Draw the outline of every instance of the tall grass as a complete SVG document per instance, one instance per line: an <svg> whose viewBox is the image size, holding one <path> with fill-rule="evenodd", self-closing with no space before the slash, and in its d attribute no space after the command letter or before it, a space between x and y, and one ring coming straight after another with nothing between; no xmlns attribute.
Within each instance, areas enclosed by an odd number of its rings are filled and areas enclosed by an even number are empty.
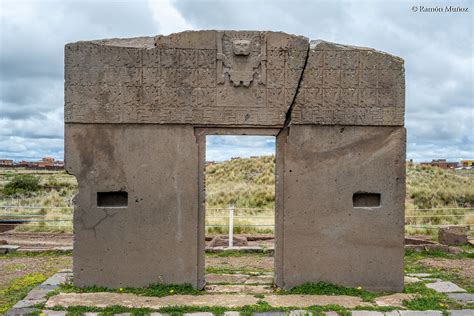
<svg viewBox="0 0 474 316"><path fill-rule="evenodd" d="M211 164L206 167L206 225L212 225L207 228L208 233L228 233L228 205L235 205L235 233L266 233L273 232L275 199L275 156L264 156L251 158L241 158L216 164ZM406 224L416 226L458 224L474 225L474 212L456 208L474 208L474 170L444 170L436 167L407 164ZM0 215L8 213L42 215L48 220L72 218L71 201L77 190L77 183L74 177L63 172L53 171L11 170L0 169L0 192L18 174L31 174L39 179L40 190L33 192L22 193L15 196L8 196L0 193ZM16 230L29 231L71 231L71 222L47 222L42 224L35 223L17 226ZM407 233L435 233L434 229L416 228L407 228ZM1 209L1 206L17 206L12 209ZM30 210L24 206L38 206L38 209Z"/></svg>

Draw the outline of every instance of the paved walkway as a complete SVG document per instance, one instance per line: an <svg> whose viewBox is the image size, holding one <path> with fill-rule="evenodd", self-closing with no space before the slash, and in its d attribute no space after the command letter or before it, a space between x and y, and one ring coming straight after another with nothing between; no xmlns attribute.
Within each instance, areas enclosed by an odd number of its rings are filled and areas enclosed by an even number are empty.
<svg viewBox="0 0 474 316"><path fill-rule="evenodd" d="M303 310L311 306L320 306L337 305L350 309L356 308L393 307L399 309L389 312L379 312L358 310L351 313L355 316L442 316L442 311L404 311L403 301L412 299L416 296L412 294L397 293L376 298L374 303L364 302L360 297L340 295L275 295L271 287L272 278L266 275L256 276L241 274L228 275L224 274L211 274L207 276L208 283L206 295L175 295L163 297L149 297L126 293L113 293L109 292L91 293L63 293L47 298L48 293L58 288L60 284L68 281L71 276L71 270L62 270L32 290L25 299L19 301L7 315L24 315L38 310L34 309L34 305L46 303L46 309L58 306L65 308L73 306L83 306L103 308L114 305L118 305L130 308L147 308L156 310L165 307L180 306L201 307L205 306L214 307L225 307L230 310L248 305L254 305L260 302L264 302L275 308L291 308L302 309L286 313L280 312L254 313L255 316L275 316L288 315L295 316L310 315L313 313ZM474 294L468 293L454 283L430 278L430 274L411 274L406 277L405 283L425 281L428 287L438 292L443 293L462 304L474 302ZM474 316L474 310L455 310L449 311L452 316ZM65 315L65 312L44 310L43 315ZM186 316L211 316L211 313L193 313ZM227 312L225 316L238 316L239 312ZM336 316L336 312L326 312L327 316ZM94 313L87 313L88 316L98 315ZM158 312L151 315L160 315Z"/></svg>

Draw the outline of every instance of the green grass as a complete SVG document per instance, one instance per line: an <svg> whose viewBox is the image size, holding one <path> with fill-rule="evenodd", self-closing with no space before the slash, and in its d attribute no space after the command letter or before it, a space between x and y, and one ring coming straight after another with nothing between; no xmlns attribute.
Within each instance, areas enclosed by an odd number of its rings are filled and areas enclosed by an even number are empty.
<svg viewBox="0 0 474 316"><path fill-rule="evenodd" d="M282 312L288 312L292 310L300 310L303 308L295 307L273 307L267 303L260 300L257 304L231 308L225 307L218 307L204 306L200 307L184 306L180 306L166 307L154 310L145 308L129 308L121 306L111 306L106 308L88 307L76 306L67 308L57 307L49 308L49 309L58 311L63 310L72 315L79 315L88 312L99 312L103 315L111 315L121 313L130 313L133 315L145 315L152 312L158 312L171 315L181 315L185 313L202 312L208 312L217 315L221 315L227 311L238 311L242 315L249 316L254 313L271 312L279 311ZM350 316L350 310L338 305L327 305L325 306L312 306L304 309L316 316L323 316L325 311L335 311L341 316ZM374 308L373 310L387 311L393 309L387 308Z"/></svg>
<svg viewBox="0 0 474 316"><path fill-rule="evenodd" d="M72 256L72 251L58 251L54 250L52 251L31 252L12 252L5 254L0 254L0 259L4 258L19 257L43 257L68 256Z"/></svg>
<svg viewBox="0 0 474 316"><path fill-rule="evenodd" d="M0 290L0 315L4 315L17 302L22 299L36 286L40 284L46 280L47 276L43 274L34 272L34 273L28 274L16 279L12 280L8 286L4 289Z"/></svg>
<svg viewBox="0 0 474 316"><path fill-rule="evenodd" d="M206 167L206 225L217 225L217 227L207 227L207 232L213 234L224 234L228 232L228 219L213 217L227 216L227 208L231 203L237 208L249 208L235 210L235 225L248 225L235 227L235 234L250 233L272 233L274 228L275 186L275 168L274 155L250 158L241 158L216 164L211 164ZM468 213L464 210L455 210L446 208L474 206L474 172L444 170L436 167L407 164L407 175L406 216L437 215L418 218L407 218L407 224L416 225L474 224L474 212ZM47 220L71 219L72 210L67 208L77 191L77 182L74 177L61 171L14 170L0 169L0 205L18 205L16 209L11 209L9 213L21 214L44 215ZM14 182L18 175L32 177L39 181L39 190L31 192L17 192L14 197L1 193L5 187ZM16 226L18 231L72 232L72 222L49 222L47 223L34 223ZM436 229L418 228L409 227L406 232L410 234L436 234ZM44 207L36 210L25 209L21 206L33 206ZM413 210L414 209L437 208L436 210L424 211ZM437 216L439 215L459 215L456 217ZM52 206L60 209L47 209ZM252 226L254 225L270 225L268 226ZM225 208L219 211L215 208Z"/></svg>
<svg viewBox="0 0 474 316"><path fill-rule="evenodd" d="M474 284L465 278L454 272L439 268L425 266L418 261L429 258L459 259L474 259L474 253L466 253L466 252L456 255L438 251L428 251L420 252L406 251L405 258L405 273L427 273L431 274L431 277L453 282L465 289L470 293L474 293Z"/></svg>
<svg viewBox="0 0 474 316"><path fill-rule="evenodd" d="M460 307L456 303L447 298L446 294L439 293L433 290L426 287L424 282L419 282L417 283L407 284L404 289L404 293L412 294L416 294L415 298L408 301L404 301L404 305L407 309L416 310L445 310L449 308L455 308Z"/></svg>
<svg viewBox="0 0 474 316"><path fill-rule="evenodd" d="M277 291L278 294L283 295L294 295L292 294L301 295L339 295L356 296L361 298L365 301L373 301L375 297L381 296L387 293L380 293L370 292L365 290L361 288L355 288L345 287L323 282L318 283L306 283L288 290Z"/></svg>
<svg viewBox="0 0 474 316"><path fill-rule="evenodd" d="M141 288L131 288L127 287L116 289L112 289L105 287L89 286L91 287L78 287L71 284L62 284L56 292L50 295L54 295L59 292L66 293L89 293L100 292L123 293L128 293L145 296L157 297L161 297L165 296L182 294L199 295L205 292L194 289L190 284L177 285L161 284L155 283L157 284L150 284L149 286Z"/></svg>

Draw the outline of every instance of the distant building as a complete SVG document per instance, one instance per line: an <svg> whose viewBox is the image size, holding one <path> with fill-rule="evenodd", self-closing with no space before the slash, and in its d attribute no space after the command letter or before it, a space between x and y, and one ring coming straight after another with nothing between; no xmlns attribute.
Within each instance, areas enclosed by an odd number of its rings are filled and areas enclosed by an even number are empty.
<svg viewBox="0 0 474 316"><path fill-rule="evenodd" d="M462 167L472 167L474 164L474 160L472 159L470 160L461 160L461 163Z"/></svg>
<svg viewBox="0 0 474 316"><path fill-rule="evenodd" d="M445 159L434 159L430 162L423 162L420 164L425 165L430 165L436 167L438 167L444 169L454 169L458 167L460 165L459 162L449 162Z"/></svg>
<svg viewBox="0 0 474 316"><path fill-rule="evenodd" d="M62 161L56 160L52 157L44 157L39 161L21 161L16 163L12 160L0 159L0 167L19 167L35 169L39 169L58 170L64 169L64 162Z"/></svg>
<svg viewBox="0 0 474 316"><path fill-rule="evenodd" d="M0 160L0 165L3 166L12 166L13 164L13 160L1 159Z"/></svg>
<svg viewBox="0 0 474 316"><path fill-rule="evenodd" d="M37 167L42 168L50 167L54 166L55 160L53 157L43 157L41 161L37 162Z"/></svg>

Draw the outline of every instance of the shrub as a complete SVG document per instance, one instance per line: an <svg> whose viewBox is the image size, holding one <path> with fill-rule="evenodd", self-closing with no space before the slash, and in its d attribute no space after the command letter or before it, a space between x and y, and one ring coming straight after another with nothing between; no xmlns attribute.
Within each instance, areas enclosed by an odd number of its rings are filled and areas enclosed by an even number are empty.
<svg viewBox="0 0 474 316"><path fill-rule="evenodd" d="M39 182L39 178L32 175L16 175L10 182L6 184L3 190L3 193L8 196L25 194L37 191L40 189Z"/></svg>

